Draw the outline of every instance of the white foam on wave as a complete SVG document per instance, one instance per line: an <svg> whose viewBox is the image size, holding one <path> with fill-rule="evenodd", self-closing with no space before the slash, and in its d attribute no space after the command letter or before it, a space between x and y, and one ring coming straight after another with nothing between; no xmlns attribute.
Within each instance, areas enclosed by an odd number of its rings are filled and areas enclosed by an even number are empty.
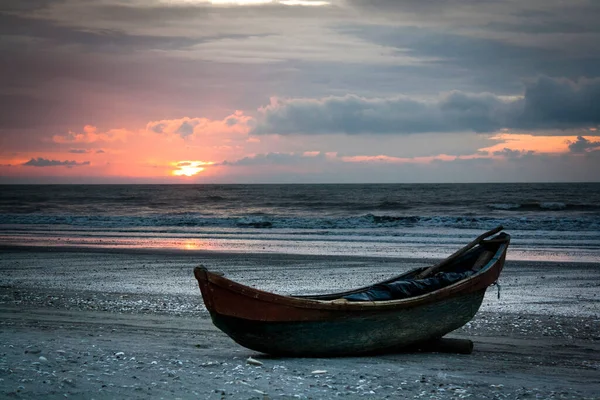
<svg viewBox="0 0 600 400"><path fill-rule="evenodd" d="M560 202L544 202L540 203L540 208L550 210L563 210L567 208L567 204Z"/></svg>
<svg viewBox="0 0 600 400"><path fill-rule="evenodd" d="M507 203L509 204L502 203L498 203L496 204L490 204L489 207L493 209L504 210L512 210L517 209L521 207L521 205L517 203Z"/></svg>
<svg viewBox="0 0 600 400"><path fill-rule="evenodd" d="M485 230L501 225L511 229L526 230L567 231L600 231L600 215L569 215L553 214L543 214L488 216L400 216L367 214L356 216L326 217L304 216L280 216L276 215L250 216L207 217L199 214L134 216L82 216L60 215L0 215L0 231L7 226L20 226L27 229L33 226L63 227L97 229L121 229L126 231L137 229L158 229L198 228L205 227L251 229L308 229L325 230L404 228L444 228ZM564 203L548 203L544 205L550 209L564 206Z"/></svg>

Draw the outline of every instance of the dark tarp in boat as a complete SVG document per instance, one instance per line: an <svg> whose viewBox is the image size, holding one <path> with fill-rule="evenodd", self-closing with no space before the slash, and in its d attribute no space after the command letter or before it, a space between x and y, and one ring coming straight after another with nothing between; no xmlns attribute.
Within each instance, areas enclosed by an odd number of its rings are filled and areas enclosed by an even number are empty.
<svg viewBox="0 0 600 400"><path fill-rule="evenodd" d="M389 282L383 282L369 287L359 292L350 294L343 296L344 299L354 302L369 301L378 301L399 300L422 295L427 294L451 285L474 274L482 265L479 261L487 262L492 256L491 252L486 251L485 247L482 247L456 260L448 265L446 271L439 272L432 276L420 278L418 274L405 276L400 279ZM503 234L499 234L498 238L504 238Z"/></svg>
<svg viewBox="0 0 600 400"><path fill-rule="evenodd" d="M374 285L366 291L345 296L342 298L352 301L380 301L404 299L425 294L443 288L466 278L474 273L474 271L468 270L463 272L447 272L439 273L432 277L421 279L399 280L394 282Z"/></svg>

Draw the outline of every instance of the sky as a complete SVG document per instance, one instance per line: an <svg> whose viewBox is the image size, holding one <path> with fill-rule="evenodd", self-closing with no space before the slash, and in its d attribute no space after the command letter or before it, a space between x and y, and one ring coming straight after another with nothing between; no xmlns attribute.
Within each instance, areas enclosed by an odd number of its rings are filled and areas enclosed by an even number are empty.
<svg viewBox="0 0 600 400"><path fill-rule="evenodd" d="M0 11L0 183L372 183L600 181L600 2L595 0L427 0L237 0L3 0Z"/></svg>

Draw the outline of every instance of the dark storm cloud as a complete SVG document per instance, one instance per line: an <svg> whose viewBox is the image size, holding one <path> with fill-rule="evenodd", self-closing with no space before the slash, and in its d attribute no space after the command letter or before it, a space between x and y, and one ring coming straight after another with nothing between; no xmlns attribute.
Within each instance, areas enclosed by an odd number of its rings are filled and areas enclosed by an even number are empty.
<svg viewBox="0 0 600 400"><path fill-rule="evenodd" d="M562 21L555 17L540 21L540 20L531 21L526 24L493 22L486 25L486 28L495 31L518 32L532 34L557 33L567 34L588 33L595 33L600 32L600 26L596 24L590 25L584 25L576 21Z"/></svg>
<svg viewBox="0 0 600 400"><path fill-rule="evenodd" d="M60 0L25 0L27 1L19 0L4 0L0 6L0 12L15 12L32 11L42 9L54 4L60 3Z"/></svg>
<svg viewBox="0 0 600 400"><path fill-rule="evenodd" d="M401 97L389 99L368 99L350 95L342 97L330 97L322 100L304 99L280 100L263 109L262 117L253 132L257 134L270 133L286 134L303 133L346 133L350 134L373 133L413 133L473 130L484 132L494 131L505 126L506 117L514 112L515 102L506 102L491 94L471 94L454 92L432 102L417 100L407 97Z"/></svg>
<svg viewBox="0 0 600 400"><path fill-rule="evenodd" d="M432 78L441 75L460 84L468 82L473 86L498 93L509 93L519 89L522 85L522 78L543 75L563 77L576 79L582 76L595 77L600 76L600 56L594 44L587 44L582 40L562 51L546 46L521 43L517 40L510 41L484 35L466 34L452 29L443 30L413 26L396 27L367 25L367 26L354 25L337 28L342 32L382 45L396 47L402 50L407 50L411 56L435 59L426 63L422 73ZM593 34L600 42L600 32ZM527 37L538 37L534 34ZM567 50L575 53L570 54Z"/></svg>
<svg viewBox="0 0 600 400"><path fill-rule="evenodd" d="M422 27L436 28L440 34L457 35L473 38L487 38L498 42L518 44L533 49L551 48L564 54L555 54L555 61L564 60L565 53L576 53L585 58L598 58L589 56L598 51L590 52L590 47L597 48L599 28L597 17L600 13L600 2L595 1L577 0L562 2L540 0L518 1L442 0L419 1L415 0L402 1L386 0L347 0L347 4L368 16L375 16L390 21L400 21L407 25L406 21L412 21L413 28ZM471 56L478 58L475 51ZM537 73L551 73L546 70Z"/></svg>
<svg viewBox="0 0 600 400"><path fill-rule="evenodd" d="M21 165L27 166L40 167L47 167L64 166L69 167L90 165L90 161L79 162L66 160L65 161L53 160L43 158L39 157L40 158L33 158L26 162Z"/></svg>
<svg viewBox="0 0 600 400"><path fill-rule="evenodd" d="M576 141L569 143L569 148L570 152L575 153L586 153L591 151L597 148L600 148L600 141L591 141L587 139L582 136L578 136Z"/></svg>
<svg viewBox="0 0 600 400"><path fill-rule="evenodd" d="M452 132L461 131L492 132L504 128L527 128L532 129L580 127L600 123L600 79L584 79L577 82L541 77L528 85L523 99L505 99L492 94L476 94L453 92L431 101L427 101L406 97L386 99L368 99L356 96L332 97L319 100L305 99L276 100L270 105L262 109L262 115L253 133L258 134L273 133L284 134L307 133L335 133L360 134L364 133L401 134L431 132Z"/></svg>
<svg viewBox="0 0 600 400"><path fill-rule="evenodd" d="M541 77L526 87L525 98L525 104L523 120L523 127L536 129L540 127L553 128L565 128L600 124L600 78L590 79L582 79L577 82L564 79L553 79L546 77Z"/></svg>
<svg viewBox="0 0 600 400"><path fill-rule="evenodd" d="M499 30L530 32L577 32L595 29L595 21L600 10L600 3L593 1L582 1L556 2L544 0L512 1L470 0L405 0L401 1L391 0L345 0L351 7L362 10L371 15L381 15L396 18L403 15L411 15L416 21L423 22L432 20L444 25L450 25L463 18L480 17L470 21L472 26L482 25L489 28L493 27Z"/></svg>
<svg viewBox="0 0 600 400"><path fill-rule="evenodd" d="M600 26L597 22L597 17L600 13L600 1L553 2L537 0L522 2L514 1L446 0L417 1L371 0L347 0L348 5L361 11L364 23L356 21L338 27L341 31L378 44L395 47L416 57L431 57L435 58L422 73L433 79L440 74L446 76L445 82L453 81L459 91L468 84L477 90L505 94L518 92L522 79L543 75L574 79L600 76ZM372 22L375 17L391 23Z"/></svg>
<svg viewBox="0 0 600 400"><path fill-rule="evenodd" d="M403 26L397 27L366 25L340 26L339 31L363 38L375 43L409 50L411 54L434 57L438 58L438 62L443 64L450 63L457 63L462 60L466 64L474 60L491 65L501 60L517 62L546 55L551 56L552 52L548 50L534 49L504 42L494 39L470 36L452 31L444 31L414 26Z"/></svg>
<svg viewBox="0 0 600 400"><path fill-rule="evenodd" d="M523 93L522 80L543 74L577 79L582 76L595 77L600 76L600 56L584 40L566 48L574 54L549 48L544 45L554 37L544 38L546 33L593 34L599 30L595 20L600 2L575 2L559 6L540 1L510 3L475 0L388 1L352 0L334 3L335 7L288 7L278 4L238 7L217 7L206 4L158 4L93 1L83 4L77 1L39 1L3 1L0 10L0 49L6 62L0 63L0 85L5 91L0 97L0 128L36 128L50 124L68 124L72 129L90 123L110 127L120 123L124 115L144 124L150 120L202 116L215 97L224 100L216 106L222 114L233 109L254 109L270 96L318 98L352 93L370 97L409 95L414 108L423 105L411 95L425 95L456 90L456 111L437 110L452 116L411 124L388 117L380 123L386 130L395 131L394 124L398 122L418 132L428 129L443 129L440 124L447 123L451 130L469 129L486 132L504 124L503 100L498 98L489 103L472 98L471 92L489 92L499 95ZM185 59L195 45L222 40L267 37L265 31L284 36L292 34L284 29L293 27L303 20L313 21L316 27L377 46L397 48L399 53L428 61L416 65L373 64L302 58L302 50L292 59L278 63L254 65ZM516 32L528 40L534 38L539 45L522 43L505 38ZM531 119L530 126L537 126L542 113L552 108L545 104ZM257 41L258 50L282 51L267 41ZM460 95L468 97L473 109L460 111ZM564 115L548 124L571 125ZM360 14L348 11L348 6L362 10ZM527 118L521 118L518 126L527 126ZM254 53L253 44L248 44L247 53ZM385 18L399 23L381 23Z"/></svg>
<svg viewBox="0 0 600 400"><path fill-rule="evenodd" d="M454 8L461 6L468 6L472 7L486 2L479 0L431 0L427 1L415 0L405 0L401 1L393 0L346 0L346 3L356 8L366 10L372 11L383 14L406 12L415 12L419 13L430 12L439 13L445 9Z"/></svg>
<svg viewBox="0 0 600 400"><path fill-rule="evenodd" d="M53 21L11 14L0 14L0 34L5 40L10 38L25 37L43 41L46 46L50 44L59 46L72 45L82 45L86 51L111 52L126 52L152 49L165 50L174 50L187 48L192 45L222 38L234 39L248 36L246 35L226 35L211 37L195 37L148 35L133 34L111 29L94 29L62 26Z"/></svg>
<svg viewBox="0 0 600 400"><path fill-rule="evenodd" d="M81 45L86 51L118 52L139 51L149 49L172 50L181 50L196 44L212 42L218 40L232 40L266 36L267 25L262 25L261 31L235 32L224 32L215 20L229 17L232 21L240 19L250 20L254 18L269 17L298 17L319 15L311 10L294 10L280 4L260 4L243 7L221 7L206 3L147 4L143 2L127 4L117 4L100 1L93 1L85 4L81 1L59 1L53 2L35 1L28 7L22 7L21 2L9 0L6 6L0 6L0 34L6 39L20 37L43 40L45 45ZM208 32L221 31L215 35Z"/></svg>

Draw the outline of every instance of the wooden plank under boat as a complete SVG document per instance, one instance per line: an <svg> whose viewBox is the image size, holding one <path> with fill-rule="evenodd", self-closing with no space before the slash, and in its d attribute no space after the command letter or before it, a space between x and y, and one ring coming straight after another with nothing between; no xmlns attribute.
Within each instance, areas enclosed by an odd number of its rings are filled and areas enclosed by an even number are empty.
<svg viewBox="0 0 600 400"><path fill-rule="evenodd" d="M501 226L484 234L443 261L431 267L415 269L377 284L349 291L324 295L288 296L266 292L234 282L203 267L197 267L194 271L206 306L215 325L242 346L261 352L277 355L294 356L343 356L396 351L403 348L435 340L460 327L472 319L481 305L486 289L497 281L504 264L510 236L503 232L490 239L487 238L501 231ZM348 301L345 297L368 291L377 285L384 285L402 281L429 278L438 274L471 269L470 276L449 285L427 293L407 298L378 301Z"/></svg>

